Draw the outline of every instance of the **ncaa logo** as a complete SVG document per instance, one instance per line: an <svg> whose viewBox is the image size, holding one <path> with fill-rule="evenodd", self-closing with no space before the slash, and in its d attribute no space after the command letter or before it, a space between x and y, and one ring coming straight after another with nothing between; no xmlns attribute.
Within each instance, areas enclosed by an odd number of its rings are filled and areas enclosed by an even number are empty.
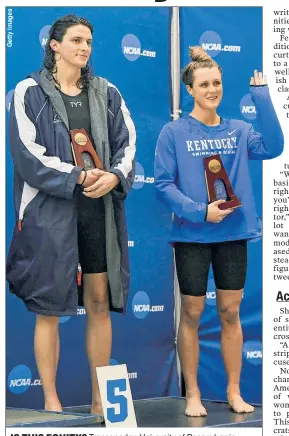
<svg viewBox="0 0 289 436"><path fill-rule="evenodd" d="M116 360L112 358L110 360L110 364L111 366L115 365L119 365L119 362Z"/></svg>
<svg viewBox="0 0 289 436"><path fill-rule="evenodd" d="M62 316L61 318L60 316L59 323L64 323L68 321L71 317L72 316Z"/></svg>
<svg viewBox="0 0 289 436"><path fill-rule="evenodd" d="M135 61L140 57L141 53L141 44L139 40L135 35L131 34L128 34L123 37L121 45L122 47L122 51L125 57L130 61Z"/></svg>
<svg viewBox="0 0 289 436"><path fill-rule="evenodd" d="M14 89L13 89L9 91L6 96L6 107L9 113L10 110L11 102L13 98L14 93Z"/></svg>
<svg viewBox="0 0 289 436"><path fill-rule="evenodd" d="M248 341L244 343L243 349L243 353L246 360L250 363L254 365L260 365L262 362L262 345L261 341Z"/></svg>
<svg viewBox="0 0 289 436"><path fill-rule="evenodd" d="M206 304L209 306L216 306L216 289L214 279L209 279L208 282L208 284L206 296Z"/></svg>
<svg viewBox="0 0 289 436"><path fill-rule="evenodd" d="M144 185L144 169L140 163L136 162L135 169L135 175L134 182L132 186L135 189L141 189Z"/></svg>
<svg viewBox="0 0 289 436"><path fill-rule="evenodd" d="M256 119L256 108L253 102L250 94L245 94L247 95L243 96L240 102L240 110L242 115L246 118L252 120Z"/></svg>
<svg viewBox="0 0 289 436"><path fill-rule="evenodd" d="M41 45L44 50L46 45L46 44L49 37L49 32L52 26L50 25L45 25L40 31L39 35L39 39L40 45Z"/></svg>
<svg viewBox="0 0 289 436"><path fill-rule="evenodd" d="M154 183L154 177L145 177L144 170L143 166L140 163L136 162L135 169L135 173L134 182L132 186L135 189L141 189L144 185L145 183L152 184Z"/></svg>
<svg viewBox="0 0 289 436"><path fill-rule="evenodd" d="M14 394L21 394L23 393L30 387L31 383L32 375L31 371L27 366L23 365L19 365L15 367L14 367L8 376L8 387L10 391Z"/></svg>
<svg viewBox="0 0 289 436"><path fill-rule="evenodd" d="M141 291L136 293L133 299L132 304L132 309L133 313L136 318L141 319L145 318L148 314L150 310L150 300L148 296L145 292Z"/></svg>
<svg viewBox="0 0 289 436"><path fill-rule="evenodd" d="M221 38L217 32L213 31L205 31L201 36L199 41L199 45L205 50L206 50L211 57L214 57L218 55L222 50L222 42Z"/></svg>

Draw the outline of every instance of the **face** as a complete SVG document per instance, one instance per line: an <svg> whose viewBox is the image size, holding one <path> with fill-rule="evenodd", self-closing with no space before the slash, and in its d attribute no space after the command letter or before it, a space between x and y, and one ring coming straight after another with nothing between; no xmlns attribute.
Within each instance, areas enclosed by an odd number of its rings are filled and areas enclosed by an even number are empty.
<svg viewBox="0 0 289 436"><path fill-rule="evenodd" d="M83 25L79 24L80 25L75 25L68 28L64 36L62 42L58 42L52 39L50 45L53 51L54 50L56 55L56 59L60 59L66 63L72 65L76 67L81 68L85 67L88 61L91 51L92 37L91 32L89 28Z"/></svg>
<svg viewBox="0 0 289 436"><path fill-rule="evenodd" d="M199 68L194 71L194 75L193 88L187 87L188 92L194 97L195 103L199 106L204 109L216 109L220 103L222 98L223 93L222 84L222 79L221 74L217 67L211 68Z"/></svg>

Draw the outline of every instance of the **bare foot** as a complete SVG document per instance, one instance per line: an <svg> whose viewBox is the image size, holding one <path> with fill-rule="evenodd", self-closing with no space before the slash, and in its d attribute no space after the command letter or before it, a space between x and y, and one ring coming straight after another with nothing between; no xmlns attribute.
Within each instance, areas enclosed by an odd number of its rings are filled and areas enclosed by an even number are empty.
<svg viewBox="0 0 289 436"><path fill-rule="evenodd" d="M90 413L93 414L100 415L98 419L97 417L96 420L98 422L104 422L103 410L102 407L101 403L92 403Z"/></svg>
<svg viewBox="0 0 289 436"><path fill-rule="evenodd" d="M241 395L237 393L233 394L227 394L228 402L228 403L232 410L236 413L250 413L254 411L254 407L247 403L242 399Z"/></svg>
<svg viewBox="0 0 289 436"><path fill-rule="evenodd" d="M62 407L60 401L57 399L53 400L47 400L45 401L45 405L44 409L45 411L56 412L62 412Z"/></svg>
<svg viewBox="0 0 289 436"><path fill-rule="evenodd" d="M191 396L187 396L186 401L186 406L185 415L187 416L194 417L207 416L207 412L205 408L203 406L201 402L200 394L201 393L197 392Z"/></svg>

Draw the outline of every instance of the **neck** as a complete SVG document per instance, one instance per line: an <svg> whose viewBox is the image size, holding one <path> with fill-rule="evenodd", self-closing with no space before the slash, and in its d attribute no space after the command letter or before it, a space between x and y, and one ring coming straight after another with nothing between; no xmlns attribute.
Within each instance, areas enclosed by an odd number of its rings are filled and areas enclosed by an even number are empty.
<svg viewBox="0 0 289 436"><path fill-rule="evenodd" d="M219 124L220 124L220 116L216 113L215 109L213 110L205 110L195 105L190 115L199 121L206 125L211 126L215 126Z"/></svg>
<svg viewBox="0 0 289 436"><path fill-rule="evenodd" d="M65 88L67 89L71 88L75 88L77 82L81 76L81 69L77 67L75 67L70 64L68 64L64 61L61 60L56 62L57 70L57 72L53 74L54 78L60 83L61 87L61 88Z"/></svg>

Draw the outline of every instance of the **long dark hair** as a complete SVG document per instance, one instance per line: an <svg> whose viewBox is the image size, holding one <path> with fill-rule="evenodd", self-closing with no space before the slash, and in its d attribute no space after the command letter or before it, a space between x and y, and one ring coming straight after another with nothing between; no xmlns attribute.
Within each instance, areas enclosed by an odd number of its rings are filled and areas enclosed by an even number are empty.
<svg viewBox="0 0 289 436"><path fill-rule="evenodd" d="M60 88L60 83L54 78L53 74L57 72L57 68L55 58L55 52L51 49L50 45L50 41L53 39L61 43L68 28L80 24L85 26L89 28L92 34L93 32L93 27L91 23L87 20L81 17L71 14L63 17L54 22L49 32L49 36L46 44L45 51L45 55L43 64L45 68L49 71L51 80L54 80ZM88 88L90 82L93 77L91 66L87 65L83 68L81 68L81 76L76 84L79 89Z"/></svg>

